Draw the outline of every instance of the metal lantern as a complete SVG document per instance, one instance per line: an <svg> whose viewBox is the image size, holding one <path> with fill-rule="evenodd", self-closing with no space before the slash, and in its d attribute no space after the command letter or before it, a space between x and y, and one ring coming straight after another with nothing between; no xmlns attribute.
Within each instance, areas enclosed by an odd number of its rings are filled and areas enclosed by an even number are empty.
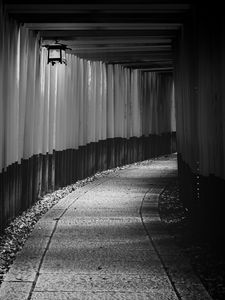
<svg viewBox="0 0 225 300"><path fill-rule="evenodd" d="M51 63L53 65L58 62L62 64L62 63L66 64L66 52L67 46L65 45L56 43L56 44L46 46L48 50L48 63Z"/></svg>

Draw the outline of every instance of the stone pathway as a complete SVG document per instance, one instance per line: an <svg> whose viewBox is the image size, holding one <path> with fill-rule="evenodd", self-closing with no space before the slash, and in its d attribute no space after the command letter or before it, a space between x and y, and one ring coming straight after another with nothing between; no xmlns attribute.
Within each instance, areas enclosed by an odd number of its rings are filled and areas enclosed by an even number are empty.
<svg viewBox="0 0 225 300"><path fill-rule="evenodd" d="M190 300L207 300L211 299L198 278L192 270L187 259L175 245L172 239L165 230L158 214L158 197L173 176L176 176L176 159L172 158L163 158L124 169L100 178L73 192L58 203L37 223L34 230L6 276L0 290L0 300L46 300L87 299L106 300L113 299L140 300L144 299L157 300L173 300L177 299Z"/></svg>

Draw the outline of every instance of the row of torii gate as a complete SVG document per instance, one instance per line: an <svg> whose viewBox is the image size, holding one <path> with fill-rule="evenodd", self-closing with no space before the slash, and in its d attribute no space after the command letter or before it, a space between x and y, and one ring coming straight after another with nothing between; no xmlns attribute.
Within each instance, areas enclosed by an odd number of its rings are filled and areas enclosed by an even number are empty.
<svg viewBox="0 0 225 300"><path fill-rule="evenodd" d="M102 62L92 62L67 53L67 65L60 64L52 65L47 64L47 49L39 50L38 33L30 31L10 20L1 12L0 41L0 212L1 229L5 227L10 220L35 202L38 196L105 169L177 151L180 191L184 203L193 216L197 216L202 220L199 224L221 226L224 204L222 198L214 195L220 191L224 196L225 162L225 91L223 82L225 77L224 20L219 7L196 6L195 12L184 23L178 34L174 47L176 55L174 72L144 72Z"/></svg>

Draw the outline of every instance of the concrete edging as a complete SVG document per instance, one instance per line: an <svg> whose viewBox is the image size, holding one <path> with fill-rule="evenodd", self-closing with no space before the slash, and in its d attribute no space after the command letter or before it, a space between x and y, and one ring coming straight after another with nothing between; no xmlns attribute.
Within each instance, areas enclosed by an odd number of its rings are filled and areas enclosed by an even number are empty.
<svg viewBox="0 0 225 300"><path fill-rule="evenodd" d="M199 278L191 267L189 259L183 254L181 249L175 243L174 239L168 232L165 225L162 222L159 214L158 205L159 198L164 189L165 188L161 186L151 189L145 194L140 211L140 213L144 227L155 250L159 257L177 296L181 300L212 300L212 299Z"/></svg>

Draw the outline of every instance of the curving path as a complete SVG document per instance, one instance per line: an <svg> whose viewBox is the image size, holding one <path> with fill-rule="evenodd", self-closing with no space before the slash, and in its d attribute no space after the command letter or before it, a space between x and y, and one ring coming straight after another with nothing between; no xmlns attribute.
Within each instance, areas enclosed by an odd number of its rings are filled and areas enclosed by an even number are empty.
<svg viewBox="0 0 225 300"><path fill-rule="evenodd" d="M0 289L0 299L39 300L94 299L98 300L119 299L130 299L173 300L177 299L204 300L211 299L205 290L197 276L193 272L188 261L174 244L172 238L168 235L161 222L158 213L158 197L163 189L176 174L176 157L164 158L134 165L101 178L75 191L63 199L56 205L37 223L35 228L7 275Z"/></svg>

